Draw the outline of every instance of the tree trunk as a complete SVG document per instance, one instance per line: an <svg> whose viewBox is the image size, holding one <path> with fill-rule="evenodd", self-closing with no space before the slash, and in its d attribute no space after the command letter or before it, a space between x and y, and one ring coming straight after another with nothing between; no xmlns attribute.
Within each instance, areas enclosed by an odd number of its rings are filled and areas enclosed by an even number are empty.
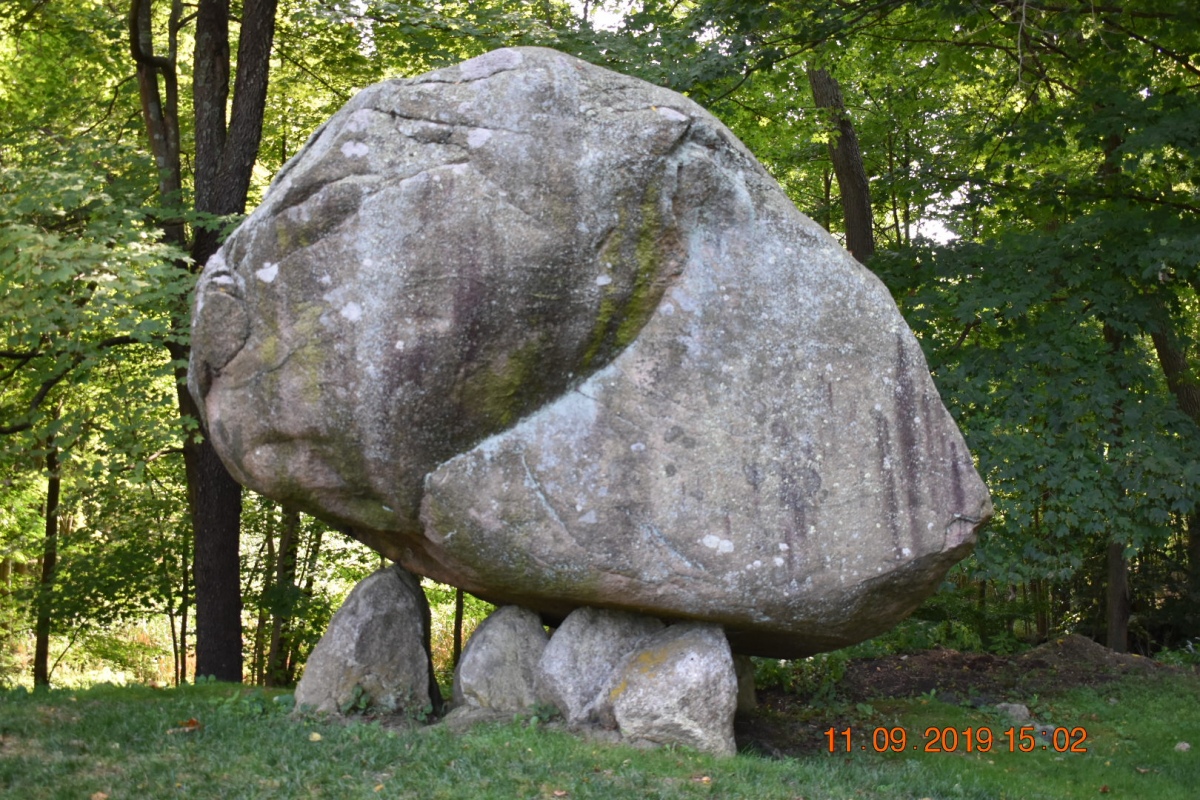
<svg viewBox="0 0 1200 800"><path fill-rule="evenodd" d="M196 210L219 215L242 214L260 142L275 21L276 0L247 0L243 6L238 51L237 72L228 127L226 121L230 69L229 26L230 11L227 0L200 0L197 8L193 92L196 149L195 172ZM207 525L196 527L197 673L212 674L223 680L242 680L241 607L238 550L241 488L229 475L206 439L192 445L198 483L194 508L204 509ZM195 265L204 265L219 246L219 231L209 228L196 229L191 254Z"/></svg>
<svg viewBox="0 0 1200 800"><path fill-rule="evenodd" d="M1050 628L1050 601L1048 588L1044 579L1033 579L1030 586L1035 612L1035 636L1038 643L1048 640Z"/></svg>
<svg viewBox="0 0 1200 800"><path fill-rule="evenodd" d="M173 6L169 24L168 56L158 56L154 51L152 20L153 0L130 0L128 20L131 54L134 60L144 123L158 175L158 189L161 201L167 209L181 202L182 178L178 113L178 97L176 35L181 23L182 6ZM182 248L186 245L185 227L176 214L161 224L166 241ZM163 80L165 99L159 92L159 77Z"/></svg>
<svg viewBox="0 0 1200 800"><path fill-rule="evenodd" d="M49 639L51 624L52 593L55 576L58 547L58 510L61 484L57 449L52 443L46 456L47 482L47 497L45 511L45 536L43 549L42 566L37 601L35 632L34 686L49 686Z"/></svg>
<svg viewBox="0 0 1200 800"><path fill-rule="evenodd" d="M184 457L189 490L189 499L194 529L194 562L196 663L195 676L211 676L222 681L241 682L243 666L239 542L241 502L241 486L232 479L207 440L198 442L193 438L184 444Z"/></svg>
<svg viewBox="0 0 1200 800"><path fill-rule="evenodd" d="M267 686L285 686L290 684L288 665L288 655L291 648L288 634L295 611L294 599L300 520L299 512L286 506L283 511L283 522L275 569L274 583L277 596L282 599L285 593L288 600L286 607L276 609L273 617L269 650L266 663L265 677Z"/></svg>
<svg viewBox="0 0 1200 800"><path fill-rule="evenodd" d="M464 610L464 594L462 588L457 588L455 594L455 609L453 625L453 638L452 667L456 668L461 656L463 640L462 639L462 633Z"/></svg>
<svg viewBox="0 0 1200 800"><path fill-rule="evenodd" d="M247 0L242 9L237 72L230 125L225 126L230 68L229 28L230 10L227 0L201 0L196 7L196 46L194 54L195 186L196 210L221 215L242 213L260 140L275 20L276 0ZM221 463L201 430L185 442L184 453L192 518L195 566L197 674L229 681L242 680L241 603L238 552L241 490ZM151 26L153 0L130 0L129 26L131 51L136 64L146 130L159 172L159 190L165 204L177 201L182 186L177 115L177 33L182 25L182 3L173 3L169 26L169 52L165 58L154 55ZM201 267L218 247L218 231L203 228L196 230L191 252L194 264ZM163 227L167 240L185 246L183 224L168 222ZM181 415L198 419L194 404L182 386L178 394ZM187 348L173 345L171 357L186 364ZM181 307L177 325L186 329L188 313ZM159 96L159 77L165 86L165 103Z"/></svg>
<svg viewBox="0 0 1200 800"><path fill-rule="evenodd" d="M254 639L254 645L251 669L251 682L257 685L266 685L266 671L267 650L269 643L268 625L271 616L266 602L260 601L257 615ZM265 555L261 560L262 580L263 584L262 597L267 598L273 594L274 580L274 571L277 558L273 533L269 528L264 538Z"/></svg>
<svg viewBox="0 0 1200 800"><path fill-rule="evenodd" d="M1200 427L1200 381L1195 373L1165 304L1160 302L1158 306L1158 318L1151 332L1151 338L1168 387L1181 411ZM1195 508L1186 516L1188 567L1188 590L1193 603L1200 601L1200 508ZM1199 631L1191 630L1187 634L1196 635Z"/></svg>
<svg viewBox="0 0 1200 800"><path fill-rule="evenodd" d="M305 560L304 581L299 594L305 598L311 598L313 593L316 569L318 564L324 532L324 526L316 526ZM287 665L287 683L291 686L295 681L296 668L299 660L300 641L298 637L294 637L289 643Z"/></svg>
<svg viewBox="0 0 1200 800"><path fill-rule="evenodd" d="M831 110L837 130L829 148L842 197L846 236L846 247L859 262L864 264L874 255L873 224L870 191L856 132L847 112L838 82L825 70L809 68L807 74L817 107Z"/></svg>
<svg viewBox="0 0 1200 800"><path fill-rule="evenodd" d="M1128 581L1128 562L1124 555L1124 545L1119 542L1111 542L1107 549L1106 640L1109 648L1119 653L1128 652L1128 630L1130 614L1130 603Z"/></svg>
<svg viewBox="0 0 1200 800"><path fill-rule="evenodd" d="M179 667L176 678L176 685L186 683L188 675L187 667L188 643L188 627L190 604L191 580L188 555L191 551L191 542L187 540L187 534L185 530L181 559L181 578L179 640Z"/></svg>

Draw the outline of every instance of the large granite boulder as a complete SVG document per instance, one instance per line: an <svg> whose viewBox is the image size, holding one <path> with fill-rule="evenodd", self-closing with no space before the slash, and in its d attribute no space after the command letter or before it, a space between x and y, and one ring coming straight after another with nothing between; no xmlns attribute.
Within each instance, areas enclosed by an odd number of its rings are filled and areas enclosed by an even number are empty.
<svg viewBox="0 0 1200 800"><path fill-rule="evenodd" d="M883 631L916 607L969 548L992 507L959 432L938 398L921 351L882 283L804 216L723 124L679 94L544 49L504 49L414 79L383 82L356 95L282 170L262 203L207 265L196 293L190 384L216 448L237 480L334 522L407 567L495 602L522 605L553 619L586 605L720 623L737 653L794 657L843 646Z"/></svg>
<svg viewBox="0 0 1200 800"><path fill-rule="evenodd" d="M329 627L310 655L295 693L297 708L335 714L368 711L376 713L408 714L417 718L440 708L442 700L430 660L430 611L418 579L397 565L375 572L357 584L330 622Z"/></svg>

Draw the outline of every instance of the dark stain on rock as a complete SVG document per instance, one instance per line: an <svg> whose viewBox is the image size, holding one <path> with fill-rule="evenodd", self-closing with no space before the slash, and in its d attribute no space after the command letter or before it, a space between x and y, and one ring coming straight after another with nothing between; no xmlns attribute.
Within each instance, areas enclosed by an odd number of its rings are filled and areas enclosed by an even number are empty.
<svg viewBox="0 0 1200 800"><path fill-rule="evenodd" d="M896 559L904 557L899 522L900 511L898 498L896 470L897 466L893 457L890 426L886 417L883 413L877 411L873 413L876 424L876 439L879 450L878 470L881 477L884 491L883 510L891 538Z"/></svg>
<svg viewBox="0 0 1200 800"><path fill-rule="evenodd" d="M904 487L908 509L915 510L921 506L919 479L922 473L921 456L919 441L930 420L921 416L914 372L920 365L914 364L902 335L896 335L896 354L897 386L895 395L897 422L897 434ZM919 541L920 532L915 526L919 525L918 514L909 514L911 525L915 527L910 532L914 547Z"/></svg>
<svg viewBox="0 0 1200 800"><path fill-rule="evenodd" d="M822 478L813 466L814 458L811 444L797 440L784 420L778 418L772 421L770 428L776 451L781 454L793 454L786 462L778 462L773 466L779 481L778 502L788 515L788 522L784 524L783 538L788 545L787 558L794 569L796 559L804 557L800 550L807 541L811 515L818 504L822 486Z"/></svg>
<svg viewBox="0 0 1200 800"><path fill-rule="evenodd" d="M743 464L742 468L743 474L749 484L757 494L760 489L762 478L762 473L761 469L757 463Z"/></svg>
<svg viewBox="0 0 1200 800"><path fill-rule="evenodd" d="M968 453L959 451L958 442L950 441L950 454L952 469L951 489L953 497L953 507L959 515L967 512L965 482L975 475L974 466Z"/></svg>

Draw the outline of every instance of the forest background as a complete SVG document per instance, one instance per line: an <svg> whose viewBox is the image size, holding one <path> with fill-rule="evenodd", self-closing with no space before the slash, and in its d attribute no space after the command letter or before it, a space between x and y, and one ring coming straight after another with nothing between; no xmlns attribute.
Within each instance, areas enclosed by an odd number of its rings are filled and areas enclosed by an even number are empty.
<svg viewBox="0 0 1200 800"><path fill-rule="evenodd" d="M501 46L542 44L685 93L718 116L747 144L797 204L883 278L921 342L944 401L962 428L997 506L973 556L955 569L902 633L918 642L1008 652L1063 632L1081 632L1118 650L1191 652L1200 631L1200 8L1190 0L929 0L780 0L758 4L721 0L372 2L355 0L9 0L0 11L0 683L117 679L175 682L206 676L287 686L350 586L381 564L378 556L319 521L236 487L207 447L179 377L187 365L188 298L199 266L309 135L357 90L383 78L415 75ZM438 663L453 662L455 589L426 584L437 621ZM467 628L486 606L466 598Z"/></svg>

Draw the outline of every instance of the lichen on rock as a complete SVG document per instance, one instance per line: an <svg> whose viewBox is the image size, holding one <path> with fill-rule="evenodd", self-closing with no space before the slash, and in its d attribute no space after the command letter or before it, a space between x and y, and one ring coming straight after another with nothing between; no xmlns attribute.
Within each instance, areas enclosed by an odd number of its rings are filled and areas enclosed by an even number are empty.
<svg viewBox="0 0 1200 800"><path fill-rule="evenodd" d="M720 624L738 653L791 657L842 647L885 630L914 609L973 545L975 529L992 513L989 497L955 424L941 403L919 346L882 283L801 212L725 126L686 97L546 49L513 47L412 79L385 81L354 96L280 172L265 198L206 267L197 290L189 383L215 447L239 482L336 523L413 571L558 620L584 605Z"/></svg>

